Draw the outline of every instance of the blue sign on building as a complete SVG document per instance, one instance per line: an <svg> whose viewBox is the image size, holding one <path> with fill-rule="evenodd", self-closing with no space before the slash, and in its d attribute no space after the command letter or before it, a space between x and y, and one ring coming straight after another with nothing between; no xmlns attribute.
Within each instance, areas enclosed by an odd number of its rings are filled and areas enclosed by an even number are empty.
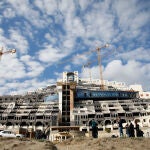
<svg viewBox="0 0 150 150"><path fill-rule="evenodd" d="M83 89L77 89L76 92L76 99L126 99L137 98L137 92L131 91L98 91Z"/></svg>

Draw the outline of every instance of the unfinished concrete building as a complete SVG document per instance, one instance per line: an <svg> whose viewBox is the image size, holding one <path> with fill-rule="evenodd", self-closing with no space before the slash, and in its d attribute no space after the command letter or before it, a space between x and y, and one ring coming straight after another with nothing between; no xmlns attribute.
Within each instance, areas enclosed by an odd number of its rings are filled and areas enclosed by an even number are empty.
<svg viewBox="0 0 150 150"><path fill-rule="evenodd" d="M105 128L109 128L113 130L117 129L117 125L116 120L118 116L121 116L125 123L129 120L133 120L138 119L140 126L150 127L150 99L145 99L139 98L139 92L128 88L125 83L117 82L105 82L105 90L100 90L99 85L99 80L91 80L79 79L77 70L74 72L63 72L63 79L57 81L57 85L49 86L45 88L39 89L34 92L29 92L23 95L10 95L0 96L0 128L17 128L22 127L35 130L39 129L43 130L49 126L58 130L58 125L60 128L63 127L64 130L66 126L71 128L78 129L90 130L89 124L92 119L94 119L98 122L98 126L99 130L104 130ZM52 96L54 99L52 100Z"/></svg>
<svg viewBox="0 0 150 150"><path fill-rule="evenodd" d="M98 123L99 130L103 130L106 128L111 128L112 130L117 128L117 119L120 115L126 124L129 120L133 121L136 119L138 120L140 125L150 127L150 99L143 99L139 98L139 92L128 88L124 83L118 83L122 86L118 87L113 86L112 81L111 84L107 81L106 90L102 91L99 88L99 81L90 83L85 80L79 80L78 76L78 72L63 72L63 79L58 82L57 83L58 92L59 96L59 107L61 115L60 125L71 126L79 126L88 129L89 123L94 118Z"/></svg>
<svg viewBox="0 0 150 150"><path fill-rule="evenodd" d="M50 86L39 90L35 92L29 92L23 95L13 95L0 96L0 128L3 129L16 129L20 127L34 129L32 130L40 129L42 130L48 126L58 126L59 115L59 111L58 102L56 101L49 101L49 97L54 95L56 91L56 86Z"/></svg>

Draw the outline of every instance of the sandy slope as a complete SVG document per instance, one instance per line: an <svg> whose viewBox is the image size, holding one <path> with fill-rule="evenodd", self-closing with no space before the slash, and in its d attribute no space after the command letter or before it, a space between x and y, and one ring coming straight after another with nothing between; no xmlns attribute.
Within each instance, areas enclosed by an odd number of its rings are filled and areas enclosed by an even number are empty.
<svg viewBox="0 0 150 150"><path fill-rule="evenodd" d="M40 141L25 139L22 140L16 139L0 138L0 150L150 150L150 138L101 138L97 139L82 137L77 137L74 139L69 139L66 141L59 143L53 143L49 141Z"/></svg>
<svg viewBox="0 0 150 150"><path fill-rule="evenodd" d="M150 138L101 138L97 139L89 138L77 138L73 140L69 140L65 142L57 144L56 147L57 145L58 150L150 150Z"/></svg>
<svg viewBox="0 0 150 150"><path fill-rule="evenodd" d="M7 138L0 138L0 150L57 150L57 149L53 143L49 141L41 141L43 140L39 141L26 139L22 139L21 141L21 139Z"/></svg>

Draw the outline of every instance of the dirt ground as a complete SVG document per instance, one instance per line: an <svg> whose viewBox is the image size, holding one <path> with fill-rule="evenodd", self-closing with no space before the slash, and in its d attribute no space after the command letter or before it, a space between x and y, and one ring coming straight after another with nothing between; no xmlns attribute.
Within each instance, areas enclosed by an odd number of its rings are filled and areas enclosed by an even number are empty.
<svg viewBox="0 0 150 150"><path fill-rule="evenodd" d="M0 150L57 150L56 146L51 142L49 141L39 140L38 142L37 140L23 139L7 138L0 138Z"/></svg>
<svg viewBox="0 0 150 150"><path fill-rule="evenodd" d="M101 138L97 139L89 138L75 138L75 139L61 143L60 143L56 145L58 149L59 150L150 150L150 146L149 141L150 143L150 138Z"/></svg>
<svg viewBox="0 0 150 150"><path fill-rule="evenodd" d="M102 138L96 139L84 137L77 137L74 139L69 139L63 142L59 143L47 141L40 140L40 141L26 139L18 140L20 139L0 138L0 150L142 150L149 150L150 148L150 138Z"/></svg>

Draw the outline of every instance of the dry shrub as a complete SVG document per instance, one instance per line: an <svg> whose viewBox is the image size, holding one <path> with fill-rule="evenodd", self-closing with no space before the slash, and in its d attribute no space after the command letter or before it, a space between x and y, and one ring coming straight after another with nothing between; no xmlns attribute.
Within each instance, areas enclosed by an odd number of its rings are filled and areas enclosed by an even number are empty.
<svg viewBox="0 0 150 150"><path fill-rule="evenodd" d="M33 145L37 144L34 142L29 143L32 145Z"/></svg>
<svg viewBox="0 0 150 150"><path fill-rule="evenodd" d="M0 136L0 141L7 141L13 139L15 138L13 138L1 137Z"/></svg>
<svg viewBox="0 0 150 150"><path fill-rule="evenodd" d="M14 143L16 144L13 144L12 148L18 147L18 144Z"/></svg>
<svg viewBox="0 0 150 150"><path fill-rule="evenodd" d="M51 142L49 141L48 140L45 144L45 149L53 150L57 150L56 146Z"/></svg>
<svg viewBox="0 0 150 150"><path fill-rule="evenodd" d="M78 141L82 141L85 140L85 137L81 136L77 137L75 137L74 140L78 142Z"/></svg>
<svg viewBox="0 0 150 150"><path fill-rule="evenodd" d="M105 128L105 131L108 133L112 132L111 131L111 129L109 128Z"/></svg>

